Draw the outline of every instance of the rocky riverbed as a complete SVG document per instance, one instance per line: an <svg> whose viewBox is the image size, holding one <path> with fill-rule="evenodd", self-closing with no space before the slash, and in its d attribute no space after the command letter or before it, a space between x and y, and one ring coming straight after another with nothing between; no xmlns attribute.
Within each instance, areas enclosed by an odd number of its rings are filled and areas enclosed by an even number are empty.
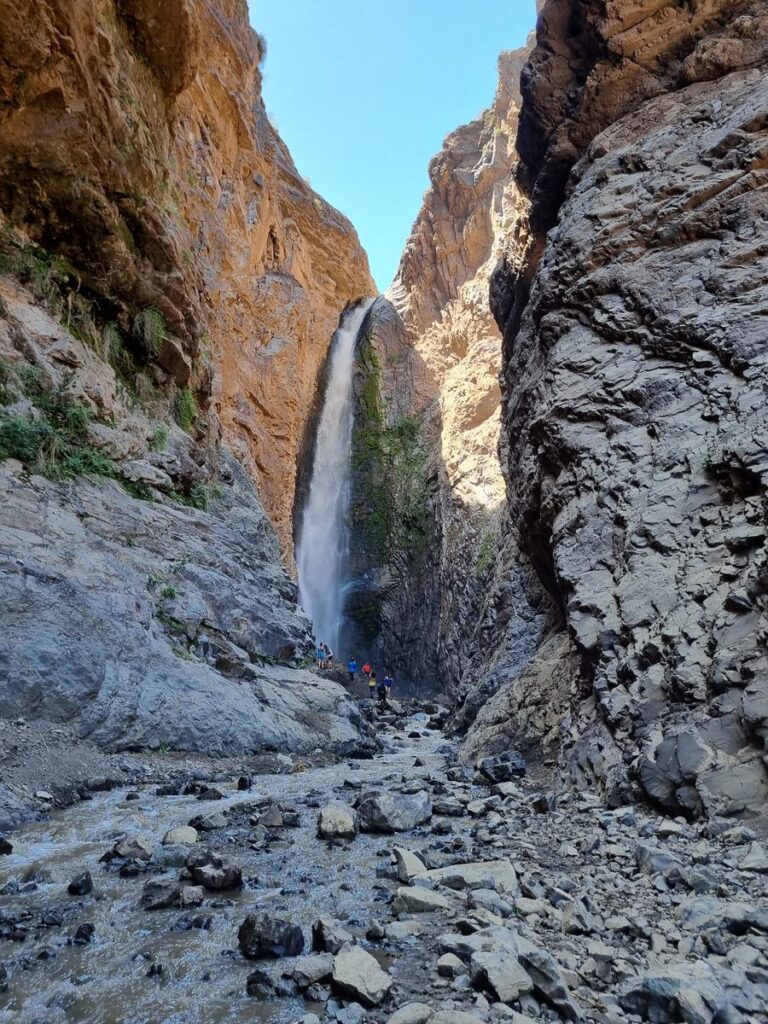
<svg viewBox="0 0 768 1024"><path fill-rule="evenodd" d="M65 1022L327 1021L453 1024L524 1019L728 1023L765 1020L768 1012L768 847L746 823L724 819L696 823L657 817L643 807L604 808L590 793L556 799L539 773L527 774L518 756L490 759L474 770L458 766L454 748L439 731L446 714L433 705L396 707L376 722L384 750L369 761L281 760L270 773L237 776L234 761L223 772L171 760L163 785L118 786L8 834L0 843L0 1023Z"/></svg>

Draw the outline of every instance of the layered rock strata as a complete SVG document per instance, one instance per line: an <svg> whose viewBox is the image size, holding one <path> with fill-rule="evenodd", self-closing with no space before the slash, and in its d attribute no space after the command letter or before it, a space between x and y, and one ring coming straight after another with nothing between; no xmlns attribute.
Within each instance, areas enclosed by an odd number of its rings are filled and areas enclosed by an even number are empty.
<svg viewBox="0 0 768 1024"><path fill-rule="evenodd" d="M132 323L146 309L161 313L168 330L151 344L150 362L182 388L191 387L201 407L215 414L205 426L233 450L257 485L288 557L291 553L291 518L297 452L318 369L343 307L350 299L374 293L366 259L351 224L312 190L299 175L286 148L268 120L261 97L263 42L249 26L245 0L187 0L162 6L142 0L4 1L0 5L0 95L0 209L47 252L66 259L77 271L80 292L98 301L100 315L119 324L129 346L136 346Z"/></svg>
<svg viewBox="0 0 768 1024"><path fill-rule="evenodd" d="M573 668L569 687L558 686L564 762L581 782L597 780L616 801L639 789L672 812L759 812L765 808L768 675L766 656L766 494L768 445L764 421L766 367L765 284L768 94L765 75L768 8L763 2L713 3L546 3L539 22L537 45L523 72L519 181L531 201L529 246L521 261L518 236L512 239L492 283L492 308L504 333L503 434L510 513L523 550L564 618ZM510 679L496 709L547 699L547 673L526 694ZM506 724L507 741L516 730L515 718Z"/></svg>

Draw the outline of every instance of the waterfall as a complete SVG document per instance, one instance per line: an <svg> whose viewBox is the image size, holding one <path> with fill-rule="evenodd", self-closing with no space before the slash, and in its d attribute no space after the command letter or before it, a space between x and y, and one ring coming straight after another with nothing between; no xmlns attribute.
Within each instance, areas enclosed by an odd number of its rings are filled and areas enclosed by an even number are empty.
<svg viewBox="0 0 768 1024"><path fill-rule="evenodd" d="M348 563L351 447L354 413L352 397L353 372L356 340L366 315L375 300L367 300L345 314L331 344L326 391L318 425L310 483L296 547L300 602L314 623L316 641L327 644L337 654L343 617L344 591Z"/></svg>

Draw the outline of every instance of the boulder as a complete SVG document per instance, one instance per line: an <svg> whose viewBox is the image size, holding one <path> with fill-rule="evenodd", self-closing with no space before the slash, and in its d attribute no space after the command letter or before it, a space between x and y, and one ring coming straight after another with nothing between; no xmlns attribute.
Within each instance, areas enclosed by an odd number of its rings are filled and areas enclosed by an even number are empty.
<svg viewBox="0 0 768 1024"><path fill-rule="evenodd" d="M194 882L209 890L217 891L238 888L242 885L242 869L235 861L228 857L209 850L202 850L191 853L187 860L187 867Z"/></svg>
<svg viewBox="0 0 768 1024"><path fill-rule="evenodd" d="M202 905L204 898L204 890L202 886L193 886L187 885L182 887L179 899L180 906L184 909L194 908Z"/></svg>
<svg viewBox="0 0 768 1024"><path fill-rule="evenodd" d="M507 950L478 951L472 955L470 963L470 976L475 987L487 991L497 1000L504 1003L510 1003L518 999L521 994L531 992L534 986L531 977L515 957Z"/></svg>
<svg viewBox="0 0 768 1024"><path fill-rule="evenodd" d="M440 885L459 890L469 890L479 888L493 888L504 894L514 896L519 892L519 884L515 868L509 860L500 859L492 861L457 864L423 872L415 876L414 880L417 884Z"/></svg>
<svg viewBox="0 0 768 1024"><path fill-rule="evenodd" d="M69 883L67 888L68 894L79 896L88 894L93 891L93 882L92 877L89 871L85 871L72 879Z"/></svg>
<svg viewBox="0 0 768 1024"><path fill-rule="evenodd" d="M525 760L521 752L510 750L494 756L484 758L478 763L478 768L483 777L494 783L508 782L525 775L526 769Z"/></svg>
<svg viewBox="0 0 768 1024"><path fill-rule="evenodd" d="M334 957L331 984L334 991L343 996L358 1001L365 1007L373 1007L379 1005L387 996L392 986L392 979L383 971L378 962L373 956L358 946L346 943Z"/></svg>
<svg viewBox="0 0 768 1024"><path fill-rule="evenodd" d="M171 829L166 832L162 840L162 845L166 846L171 845L191 845L199 841L199 835L196 829L192 826L186 825Z"/></svg>
<svg viewBox="0 0 768 1024"><path fill-rule="evenodd" d="M328 804L319 812L317 822L317 833L320 838L353 839L358 831L358 824L357 815L353 808L341 801L335 801Z"/></svg>
<svg viewBox="0 0 768 1024"><path fill-rule="evenodd" d="M164 909L178 904L182 887L177 881L158 879L151 879L145 883L140 902L142 907L146 910L153 910Z"/></svg>
<svg viewBox="0 0 768 1024"><path fill-rule="evenodd" d="M220 828L224 828L228 824L227 819L224 813L218 811L214 811L208 813L194 816L187 825L197 831L212 831Z"/></svg>
<svg viewBox="0 0 768 1024"><path fill-rule="evenodd" d="M277 958L298 956L304 950L304 938L300 926L271 916L263 911L248 915L239 928L238 935L239 947L244 956L250 959Z"/></svg>
<svg viewBox="0 0 768 1024"><path fill-rule="evenodd" d="M312 947L313 951L336 953L346 944L350 944L354 942L352 934L341 926L338 922L330 918L325 917L317 920L312 927Z"/></svg>
<svg viewBox="0 0 768 1024"><path fill-rule="evenodd" d="M434 1011L428 1004L416 1002L406 1004L394 1012L387 1020L387 1024L425 1024L431 1017Z"/></svg>
<svg viewBox="0 0 768 1024"><path fill-rule="evenodd" d="M394 914L411 913L427 913L442 910L452 910L453 904L448 897L425 887L414 886L412 887L402 887L398 889L392 908Z"/></svg>
<svg viewBox="0 0 768 1024"><path fill-rule="evenodd" d="M305 989L318 982L328 979L332 973L333 965L333 956L330 952L299 957L294 965L292 976L301 990Z"/></svg>
<svg viewBox="0 0 768 1024"><path fill-rule="evenodd" d="M391 833L408 831L428 820L432 814L432 805L428 794L424 791L409 795L393 792L367 792L361 796L357 806L359 826L361 831L370 832Z"/></svg>
<svg viewBox="0 0 768 1024"><path fill-rule="evenodd" d="M149 860L152 853L152 847L146 839L138 836L126 836L115 843L112 850L113 856L129 860Z"/></svg>
<svg viewBox="0 0 768 1024"><path fill-rule="evenodd" d="M407 849L400 847L394 847L392 853L394 857L398 878L404 882L410 882L413 877L426 871L426 866L418 855Z"/></svg>

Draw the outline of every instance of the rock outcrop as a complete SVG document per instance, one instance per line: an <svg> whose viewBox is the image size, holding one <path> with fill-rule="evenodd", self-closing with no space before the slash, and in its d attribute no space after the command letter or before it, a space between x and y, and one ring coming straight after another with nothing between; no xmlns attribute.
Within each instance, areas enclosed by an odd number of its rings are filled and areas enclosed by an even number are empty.
<svg viewBox="0 0 768 1024"><path fill-rule="evenodd" d="M311 646L310 627L284 566L291 557L290 526L298 449L319 367L345 304L374 288L353 227L305 184L267 118L260 96L262 42L248 25L245 0L186 0L170 6L123 0L0 2L0 437L0 589L4 632L0 642L0 715L36 717L62 723L108 750L166 747L217 755L326 747L346 755L367 731L340 686L302 670Z"/></svg>
<svg viewBox="0 0 768 1024"><path fill-rule="evenodd" d="M249 26L245 0L187 0L164 6L140 0L2 1L0 55L0 210L46 252L74 268L79 299L89 298L100 321L115 321L127 347L148 358L153 373L193 392L200 408L197 430L223 439L255 481L286 555L291 557L291 520L297 453L318 370L343 307L352 299L375 292L366 259L351 224L306 185L268 119L260 96L263 42ZM149 338L137 319L159 313L168 329Z"/></svg>
<svg viewBox="0 0 768 1024"><path fill-rule="evenodd" d="M563 763L580 785L597 783L617 802L639 791L678 814L758 812L765 809L768 672L766 657L766 495L768 444L764 420L766 367L765 300L768 5L757 0L739 2L602 4L578 0L543 5L536 47L522 75L518 181L531 202L529 223L511 237L491 286L492 309L504 333L503 400L504 467L516 540L563 619L571 678L530 667L528 678L508 679L494 704L478 720L467 751L480 751L509 709L508 737L557 684ZM541 736L557 725L544 720Z"/></svg>

